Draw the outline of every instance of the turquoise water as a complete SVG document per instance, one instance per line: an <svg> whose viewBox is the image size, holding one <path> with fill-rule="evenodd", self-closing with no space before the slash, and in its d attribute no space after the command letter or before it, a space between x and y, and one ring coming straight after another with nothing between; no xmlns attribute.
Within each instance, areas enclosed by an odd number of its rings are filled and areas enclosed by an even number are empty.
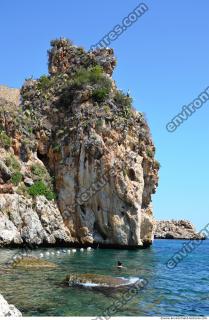
<svg viewBox="0 0 209 320"><path fill-rule="evenodd" d="M32 270L28 271L19 269L0 273L0 291L9 302L16 305L22 312L24 316L101 316L112 303L121 299L122 292L112 292L108 290L102 292L84 288L71 288L62 286L62 282L66 275L72 272L105 274L115 276L131 278L135 277L144 278L148 281L148 285L144 290L139 292L126 304L121 307L114 315L127 316L168 316L174 315L183 316L187 315L194 316L209 316L209 241L205 241L192 253L187 257L173 270L167 269L165 263L173 254L181 248L185 241L165 240L155 240L154 245L146 250L120 250L100 249L68 254L63 253L58 256L50 256L46 259L59 265L57 269L49 270ZM16 250L0 249L0 266L2 266L18 251ZM117 260L121 260L127 268L122 273L114 267ZM57 249L42 249L33 251L36 256L47 251L56 253Z"/></svg>

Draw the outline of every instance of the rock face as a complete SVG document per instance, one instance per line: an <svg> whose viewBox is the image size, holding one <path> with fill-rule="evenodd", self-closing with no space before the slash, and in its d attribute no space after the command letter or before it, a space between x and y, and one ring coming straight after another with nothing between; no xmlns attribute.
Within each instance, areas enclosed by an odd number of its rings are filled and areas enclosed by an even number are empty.
<svg viewBox="0 0 209 320"><path fill-rule="evenodd" d="M9 316L10 317L18 317L22 316L21 312L17 309L16 308L14 305L9 305L5 299L4 299L2 295L0 295L0 317L5 317Z"/></svg>
<svg viewBox="0 0 209 320"><path fill-rule="evenodd" d="M55 203L46 199L45 197L41 196L31 199L26 198L17 194L0 194L0 245L3 246L12 244L15 245L26 243L33 245L64 243L70 243L71 241L70 232L64 224L62 217Z"/></svg>
<svg viewBox="0 0 209 320"><path fill-rule="evenodd" d="M182 239L186 240L199 239L203 239L205 238L198 233L197 233L194 227L191 223L191 222L184 220L172 220L168 221L159 221L156 223L155 238L158 239Z"/></svg>
<svg viewBox="0 0 209 320"><path fill-rule="evenodd" d="M18 105L20 100L20 91L18 89L14 88L10 88L6 86L2 85L0 85L0 99L4 99L6 101L15 104L13 105Z"/></svg>
<svg viewBox="0 0 209 320"><path fill-rule="evenodd" d="M82 67L87 68L92 67L96 65L100 65L107 74L112 75L114 68L116 65L116 59L114 55L113 49L109 48L104 48L99 50L87 52L81 47L74 46L70 40L64 39L57 40L52 40L51 43L52 48L49 52L49 61L48 66L50 75L63 74L67 74L71 75L77 69Z"/></svg>
<svg viewBox="0 0 209 320"><path fill-rule="evenodd" d="M142 114L133 109L131 98L117 89L111 77L116 61L112 49L104 49L88 52L81 48L74 46L67 39L53 40L49 55L49 76L43 76L37 80L27 79L21 90L22 102L17 112L6 116L1 112L0 123L4 130L2 157L0 165L2 190L0 189L3 204L2 223L10 232L6 231L1 243L30 242L35 238L35 243L54 243L61 239L68 243L83 245L94 245L124 247L138 247L152 244L154 224L151 201L151 195L155 192L158 181L159 163L154 159L155 149L148 126ZM19 164L20 177L7 157L11 154ZM21 195L21 214L17 213L17 192ZM36 198L39 194L48 199L44 205L44 199ZM52 201L54 192L57 199L56 203ZM41 211L37 201L44 207ZM29 209L25 213L27 205Z"/></svg>

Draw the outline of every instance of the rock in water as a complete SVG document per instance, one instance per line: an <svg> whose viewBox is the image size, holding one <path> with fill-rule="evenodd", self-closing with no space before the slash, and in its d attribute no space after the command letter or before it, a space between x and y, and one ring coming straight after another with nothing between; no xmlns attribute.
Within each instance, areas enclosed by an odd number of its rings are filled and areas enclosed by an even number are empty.
<svg viewBox="0 0 209 320"><path fill-rule="evenodd" d="M205 239L205 237L200 234L196 232L195 228L192 224L192 223L186 220L171 220L166 221L162 220L164 221L159 221L156 223L155 238L158 239L185 239L183 240Z"/></svg>
<svg viewBox="0 0 209 320"><path fill-rule="evenodd" d="M142 113L134 110L131 97L117 89L115 82L111 78L116 62L112 48L87 52L83 49L74 45L67 39L52 40L49 55L49 76L43 76L37 80L27 80L21 89L21 104L17 112L11 113L6 117L0 111L0 121L5 129L4 138L4 147L2 151L2 160L11 170L14 196L2 195L3 214L0 219L4 219L9 227L4 230L4 237L0 240L3 244L27 242L37 244L63 242L87 247L93 245L116 247L142 247L152 244L154 226L151 199L158 183L158 175L159 163L154 159L155 149L147 123ZM15 205L17 193L20 195L21 203L20 209ZM35 199L39 195L43 197L38 205ZM26 202L30 210L25 210ZM12 206L12 210L7 209Z"/></svg>
<svg viewBox="0 0 209 320"><path fill-rule="evenodd" d="M12 267L17 268L17 267L28 268L55 268L56 266L55 264L48 261L43 260L33 256L24 256L20 257L20 258L13 262Z"/></svg>
<svg viewBox="0 0 209 320"><path fill-rule="evenodd" d="M126 287L132 285L138 281L140 280L137 277L134 281L134 282L124 278L119 278L106 275L88 274L71 274L66 277L65 281L67 285L72 286L80 286L92 288L95 287L99 288L106 287L110 289L115 288Z"/></svg>
<svg viewBox="0 0 209 320"><path fill-rule="evenodd" d="M0 317L18 317L22 316L21 312L13 305L9 305L7 301L4 299L2 295L0 295Z"/></svg>

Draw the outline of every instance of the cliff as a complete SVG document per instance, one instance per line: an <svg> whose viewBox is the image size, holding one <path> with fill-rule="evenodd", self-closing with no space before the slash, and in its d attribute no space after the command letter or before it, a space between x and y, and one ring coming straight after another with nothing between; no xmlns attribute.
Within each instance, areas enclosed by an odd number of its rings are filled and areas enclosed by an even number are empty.
<svg viewBox="0 0 209 320"><path fill-rule="evenodd" d="M196 232L195 228L192 224L192 223L186 220L172 220L168 221L164 220L166 221L159 221L156 223L155 238L158 239L180 239L187 240L206 239L202 235Z"/></svg>
<svg viewBox="0 0 209 320"><path fill-rule="evenodd" d="M155 149L148 126L143 114L134 110L131 97L117 89L115 82L111 78L116 62L112 48L87 52L82 48L75 46L67 39L53 40L49 52L49 76L43 76L36 80L30 79L26 81L21 89L21 104L4 98L0 114L1 131L0 136L1 151L0 166L0 243L5 244L23 243L38 244L55 244L60 243L76 245L94 245L122 247L138 247L152 244L154 224L151 201L151 195L155 192L158 181L159 163L154 159Z"/></svg>

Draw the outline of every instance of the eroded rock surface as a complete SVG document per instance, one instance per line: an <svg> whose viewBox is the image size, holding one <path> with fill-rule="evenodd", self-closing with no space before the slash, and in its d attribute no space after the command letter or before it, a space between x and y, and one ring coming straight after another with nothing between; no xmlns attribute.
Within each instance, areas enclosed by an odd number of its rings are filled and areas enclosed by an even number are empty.
<svg viewBox="0 0 209 320"><path fill-rule="evenodd" d="M1 210L0 227L2 231L0 240L2 244L18 243L35 241L36 244L56 242L62 240L67 243L74 243L82 245L93 245L124 247L140 247L152 244L154 225L151 198L157 187L159 164L154 158L155 149L147 123L142 113L135 111L130 96L117 89L115 82L111 78L116 62L113 49L104 49L88 52L74 45L66 39L52 41L49 53L49 76L43 76L38 80L28 79L21 89L21 104L16 108L10 108L10 112L5 116L4 109L0 114L0 124L3 132L0 137L1 156L0 171L0 182ZM37 195L44 197L40 200ZM21 206L17 205L20 199Z"/></svg>
<svg viewBox="0 0 209 320"><path fill-rule="evenodd" d="M18 317L22 316L21 312L13 305L9 305L7 301L4 299L2 295L0 295L0 317Z"/></svg>
<svg viewBox="0 0 209 320"><path fill-rule="evenodd" d="M61 214L55 202L49 201L44 196L39 196L33 199L23 197L17 194L9 195L11 194L0 194L0 245L3 246L11 244L18 245L26 243L34 245L63 243L66 244L71 242L70 232L64 224Z"/></svg>
<svg viewBox="0 0 209 320"><path fill-rule="evenodd" d="M15 104L13 105L18 105L20 101L20 90L16 88L10 88L4 85L0 85L0 99L4 99L6 101Z"/></svg>

